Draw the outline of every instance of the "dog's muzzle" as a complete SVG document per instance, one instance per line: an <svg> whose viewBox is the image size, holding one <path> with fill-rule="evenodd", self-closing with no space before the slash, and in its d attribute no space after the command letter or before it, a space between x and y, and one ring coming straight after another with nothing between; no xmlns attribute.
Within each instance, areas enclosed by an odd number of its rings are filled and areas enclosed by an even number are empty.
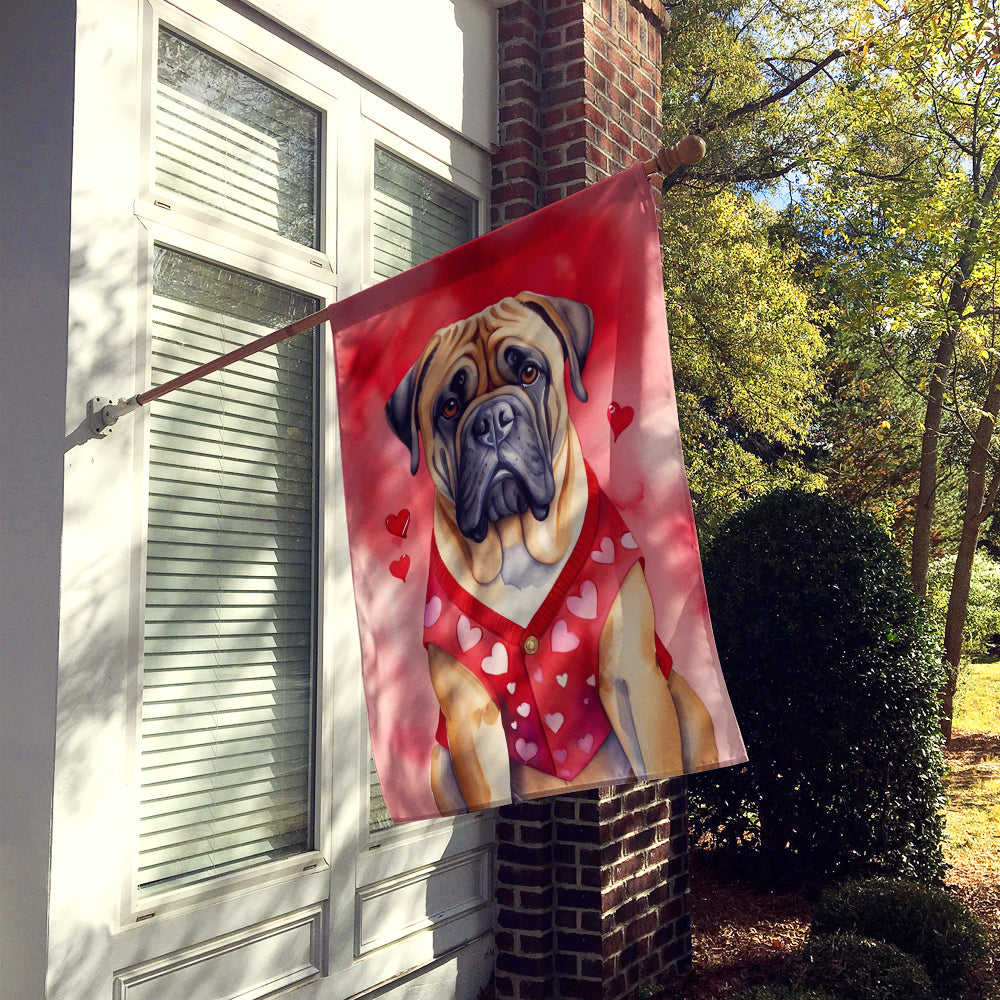
<svg viewBox="0 0 1000 1000"><path fill-rule="evenodd" d="M551 453L546 436L540 432L533 406L526 395L516 390L504 390L486 397L467 412L458 433L458 480L456 494L456 515L459 531L474 542L484 541L490 524L510 515L520 515L528 511L539 521L546 519L555 492Z"/></svg>

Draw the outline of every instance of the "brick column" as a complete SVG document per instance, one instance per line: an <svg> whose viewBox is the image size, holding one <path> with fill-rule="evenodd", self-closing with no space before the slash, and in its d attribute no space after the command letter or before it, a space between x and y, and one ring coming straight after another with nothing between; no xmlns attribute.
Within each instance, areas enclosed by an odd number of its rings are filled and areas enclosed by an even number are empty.
<svg viewBox="0 0 1000 1000"><path fill-rule="evenodd" d="M502 808L497 821L495 996L518 1000L623 1000L643 984L664 982L689 970L691 958L690 927L687 909L687 821L685 780L646 782L623 789L599 789ZM647 157L661 143L659 65L662 38L669 19L660 0L514 0L499 9L499 136L493 160L492 222L496 226L515 219Z"/></svg>
<svg viewBox="0 0 1000 1000"><path fill-rule="evenodd" d="M660 44L669 19L661 0L515 0L499 9L499 136L493 160L493 225L510 221L628 166L654 152L660 142Z"/></svg>

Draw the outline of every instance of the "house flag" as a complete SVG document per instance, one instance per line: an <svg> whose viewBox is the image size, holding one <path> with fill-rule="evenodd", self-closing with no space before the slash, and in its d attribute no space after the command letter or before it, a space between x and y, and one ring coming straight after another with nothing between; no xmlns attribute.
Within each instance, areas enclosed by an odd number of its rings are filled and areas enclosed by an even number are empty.
<svg viewBox="0 0 1000 1000"><path fill-rule="evenodd" d="M346 516L372 749L387 808L396 822L467 811L569 790L699 771L747 759L715 651L680 443L670 365L656 212L648 180L639 165L330 307L334 343Z"/></svg>

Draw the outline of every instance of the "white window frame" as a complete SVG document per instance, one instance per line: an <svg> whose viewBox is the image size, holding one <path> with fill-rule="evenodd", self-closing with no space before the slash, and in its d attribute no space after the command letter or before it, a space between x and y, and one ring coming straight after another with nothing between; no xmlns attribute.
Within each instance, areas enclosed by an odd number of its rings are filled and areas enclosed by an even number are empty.
<svg viewBox="0 0 1000 1000"><path fill-rule="evenodd" d="M330 199L319 179L319 248L309 248L231 220L173 192L159 193L154 184L152 97L156 68L157 39L160 23L315 107L321 115L319 160L326 164L336 148L336 99L222 33L213 33L199 20L167 4L148 4L144 21L145 81L141 165L143 181L134 209L148 236L140 251L140 329L143 333L136 351L138 384L148 385L151 358L152 268L154 243L295 289L328 305L337 295L335 269L325 249L336 224L330 217L336 199ZM129 674L129 745L136 753L127 794L132 809L127 878L123 886L122 925L135 924L223 897L246 886L283 882L302 872L327 869L318 824L318 773L314 778L313 798L315 849L301 854L139 899L135 866L135 848L138 838L138 735L141 722L141 682L149 460L149 407L139 411L136 443L137 520L133 541L135 585L130 627L132 656ZM322 665L325 578L322 572L317 580L317 630L315 656L317 714L325 674ZM321 414L325 410L332 373L331 353L321 340L317 386ZM327 565L326 508L328 501L319 482L317 540L320 547L319 565ZM326 428L320 419L317 454L326 456Z"/></svg>
<svg viewBox="0 0 1000 1000"><path fill-rule="evenodd" d="M317 296L322 305L373 284L370 231L375 142L475 197L481 233L487 230L490 173L487 153L389 97L371 92L350 72L312 56L230 8L207 0L184 0L183 9L165 0L146 0L141 41L143 94L141 185L133 208L142 228L138 257L140 338L135 357L136 385L149 385L152 247L156 243ZM129 645L126 801L132 814L123 839L128 849L123 865L117 933L112 940L113 962L125 983L195 942L232 935L282 914L314 911L324 939L317 965L324 980L323 998L349 996L418 968L491 930L491 869L492 813L407 824L369 835L367 758L370 750L360 673L360 649L350 572L336 414L333 351L327 326L321 328L319 357L319 501L318 543L321 554L318 594L314 817L315 851L139 900L134 865L138 807L138 728L140 719L149 425L142 409L136 415L131 619ZM322 111L319 250L305 247L231 221L180 195L158 193L153 183L151 114L159 20L172 29ZM454 877L466 895L458 903L429 914L418 907L394 929L371 928L383 903L412 903L433 879ZM357 769L338 765L338 761L356 759Z"/></svg>

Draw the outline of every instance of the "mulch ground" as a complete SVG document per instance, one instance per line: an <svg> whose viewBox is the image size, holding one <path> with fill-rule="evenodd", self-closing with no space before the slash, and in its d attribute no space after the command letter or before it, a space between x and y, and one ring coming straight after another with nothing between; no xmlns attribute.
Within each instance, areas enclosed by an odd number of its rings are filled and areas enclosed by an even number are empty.
<svg viewBox="0 0 1000 1000"><path fill-rule="evenodd" d="M808 889L790 892L770 891L749 885L735 876L715 852L695 849L690 854L691 882L690 903L693 945L693 972L663 994L663 1000L669 997L687 1000L723 1000L742 988L775 981L788 956L807 940L813 910ZM1000 859L995 856L973 856L952 867L945 882L985 924L991 937L991 954L970 985L969 1000L1000 1000ZM957 769L967 765L974 755L1000 757L1000 741L993 737L986 746L979 735L957 734L945 753L950 767Z"/></svg>

